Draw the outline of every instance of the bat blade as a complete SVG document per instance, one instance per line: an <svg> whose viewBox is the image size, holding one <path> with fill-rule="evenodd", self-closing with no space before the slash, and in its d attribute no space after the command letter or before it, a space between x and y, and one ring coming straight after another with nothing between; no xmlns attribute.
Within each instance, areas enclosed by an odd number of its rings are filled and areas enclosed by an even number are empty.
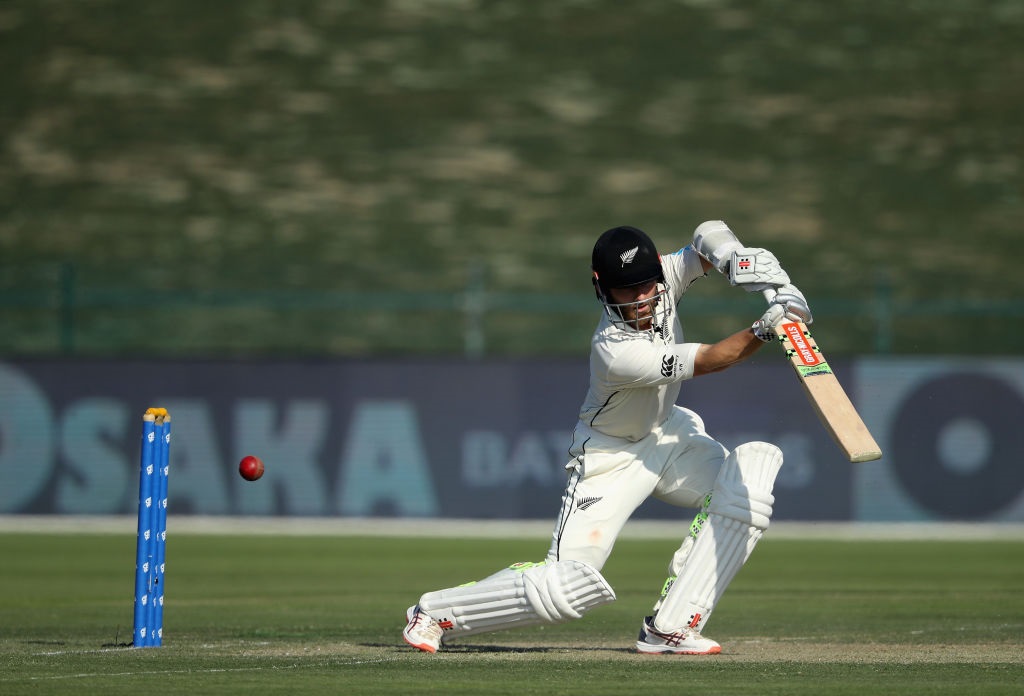
<svg viewBox="0 0 1024 696"><path fill-rule="evenodd" d="M818 348L805 323L785 321L776 326L776 332L813 408L824 426L838 446L851 462L864 462L880 459L882 452L840 383Z"/></svg>

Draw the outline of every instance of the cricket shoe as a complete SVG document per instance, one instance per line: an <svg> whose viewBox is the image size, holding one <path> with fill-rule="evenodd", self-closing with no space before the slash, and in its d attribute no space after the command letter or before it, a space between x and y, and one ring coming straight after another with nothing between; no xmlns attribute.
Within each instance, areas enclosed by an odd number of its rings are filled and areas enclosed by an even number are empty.
<svg viewBox="0 0 1024 696"><path fill-rule="evenodd" d="M639 653L646 654L710 655L721 653L721 647L717 642L703 637L698 631L688 628L678 632L664 633L655 629L653 625L653 617L645 617L636 644L636 648Z"/></svg>
<svg viewBox="0 0 1024 696"><path fill-rule="evenodd" d="M438 622L416 605L407 609L407 625L403 631L403 638L411 646L421 651L432 653L436 653L441 645L444 631Z"/></svg>

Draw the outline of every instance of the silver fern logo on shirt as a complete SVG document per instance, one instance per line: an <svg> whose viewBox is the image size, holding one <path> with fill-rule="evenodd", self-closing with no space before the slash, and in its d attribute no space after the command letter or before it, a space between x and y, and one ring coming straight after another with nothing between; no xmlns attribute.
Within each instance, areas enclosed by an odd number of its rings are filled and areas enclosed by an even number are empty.
<svg viewBox="0 0 1024 696"><path fill-rule="evenodd" d="M638 252L639 247L637 246L620 254L620 258L622 262L623 267L627 264L631 263L634 259Z"/></svg>

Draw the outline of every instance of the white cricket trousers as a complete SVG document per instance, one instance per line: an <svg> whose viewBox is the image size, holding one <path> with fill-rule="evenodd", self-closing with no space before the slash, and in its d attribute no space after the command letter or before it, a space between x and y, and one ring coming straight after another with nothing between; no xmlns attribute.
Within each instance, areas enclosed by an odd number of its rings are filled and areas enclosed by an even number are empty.
<svg viewBox="0 0 1024 696"><path fill-rule="evenodd" d="M622 528L636 509L651 496L675 506L700 509L706 495L710 493L728 450L705 432L703 422L697 413L676 405L669 418L644 438L635 442L610 437L592 438L585 444L582 456L573 460L548 556L549 561L572 560L584 562L599 570L603 567ZM681 539L685 534L685 528L681 527Z"/></svg>

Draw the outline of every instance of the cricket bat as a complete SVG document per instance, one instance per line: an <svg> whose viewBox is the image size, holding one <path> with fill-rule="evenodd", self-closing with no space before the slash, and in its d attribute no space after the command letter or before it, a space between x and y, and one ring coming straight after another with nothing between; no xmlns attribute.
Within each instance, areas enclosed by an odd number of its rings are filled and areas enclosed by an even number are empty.
<svg viewBox="0 0 1024 696"><path fill-rule="evenodd" d="M788 358L797 375L812 406L824 426L839 447L851 462L865 462L879 459L882 455L881 450L822 354L804 322L784 320L776 326L776 332ZM773 300L774 291L765 291L766 298L770 292Z"/></svg>

